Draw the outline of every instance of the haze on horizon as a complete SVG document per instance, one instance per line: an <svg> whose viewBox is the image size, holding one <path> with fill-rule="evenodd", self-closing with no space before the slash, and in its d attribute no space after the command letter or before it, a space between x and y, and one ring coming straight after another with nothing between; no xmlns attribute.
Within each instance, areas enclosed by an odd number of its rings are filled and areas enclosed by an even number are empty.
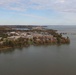
<svg viewBox="0 0 76 75"><path fill-rule="evenodd" d="M76 25L76 0L0 0L0 25Z"/></svg>

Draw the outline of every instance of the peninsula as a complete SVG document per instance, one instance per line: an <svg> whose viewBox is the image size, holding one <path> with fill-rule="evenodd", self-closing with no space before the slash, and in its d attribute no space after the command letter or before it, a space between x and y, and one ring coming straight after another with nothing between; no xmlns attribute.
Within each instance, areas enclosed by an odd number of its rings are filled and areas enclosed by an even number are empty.
<svg viewBox="0 0 76 75"><path fill-rule="evenodd" d="M70 40L68 36L67 37L63 37L62 34L57 33L57 30L49 29L46 28L46 26L29 26L15 25L12 25L8 26L0 26L0 50L9 48L24 47L31 45L42 45L51 44L49 45L54 44L69 44L70 42Z"/></svg>

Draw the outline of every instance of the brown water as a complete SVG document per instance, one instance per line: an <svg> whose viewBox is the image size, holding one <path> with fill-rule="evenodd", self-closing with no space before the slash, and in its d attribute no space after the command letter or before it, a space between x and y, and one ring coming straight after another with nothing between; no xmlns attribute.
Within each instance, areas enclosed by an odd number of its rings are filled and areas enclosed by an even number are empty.
<svg viewBox="0 0 76 75"><path fill-rule="evenodd" d="M76 35L69 35L70 39L71 39L71 43L68 45L63 45L59 46L55 45L43 46L31 46L27 48L13 49L6 52L5 50L5 52L1 52L0 55L0 75L76 75Z"/></svg>

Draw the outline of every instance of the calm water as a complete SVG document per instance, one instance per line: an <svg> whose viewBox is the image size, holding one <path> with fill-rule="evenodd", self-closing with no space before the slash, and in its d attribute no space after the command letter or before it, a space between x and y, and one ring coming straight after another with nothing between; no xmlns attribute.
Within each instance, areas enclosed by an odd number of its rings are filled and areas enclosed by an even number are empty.
<svg viewBox="0 0 76 75"><path fill-rule="evenodd" d="M14 49L13 51L13 49L6 52L5 50L5 52L1 52L0 55L0 75L76 75L76 35L70 35L69 33L70 40L71 38L71 43L68 45L63 45L59 46L55 45L49 46L31 46L27 48L18 49ZM65 32L65 27L64 30Z"/></svg>

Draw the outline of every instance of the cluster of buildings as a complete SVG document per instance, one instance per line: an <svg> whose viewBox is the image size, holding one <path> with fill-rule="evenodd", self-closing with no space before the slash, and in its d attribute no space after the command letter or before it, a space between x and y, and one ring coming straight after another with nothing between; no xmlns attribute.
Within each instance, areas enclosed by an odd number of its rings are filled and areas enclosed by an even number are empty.
<svg viewBox="0 0 76 75"><path fill-rule="evenodd" d="M34 32L9 32L7 33L8 35L7 39L12 40L17 40L19 38L23 38L27 39L25 38L31 39L35 38L39 39L40 38L47 39L51 39L52 41L56 39L56 38L52 36L54 35L49 34L46 32L40 32L42 33Z"/></svg>

